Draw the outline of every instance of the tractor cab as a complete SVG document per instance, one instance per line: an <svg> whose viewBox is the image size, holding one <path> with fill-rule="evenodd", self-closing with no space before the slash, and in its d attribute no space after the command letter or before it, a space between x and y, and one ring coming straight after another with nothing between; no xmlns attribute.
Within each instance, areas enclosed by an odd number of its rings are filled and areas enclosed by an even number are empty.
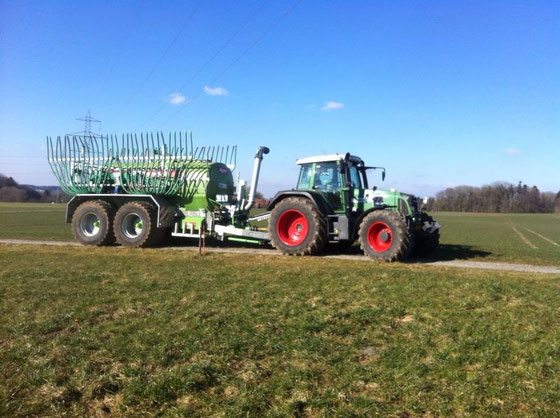
<svg viewBox="0 0 560 418"><path fill-rule="evenodd" d="M346 212L346 206L351 207L356 200L363 199L364 195L364 191L368 186L364 163L359 157L349 155L333 154L300 159L296 162L300 167L300 172L297 185L296 190L311 190L322 193L332 206L335 212Z"/></svg>

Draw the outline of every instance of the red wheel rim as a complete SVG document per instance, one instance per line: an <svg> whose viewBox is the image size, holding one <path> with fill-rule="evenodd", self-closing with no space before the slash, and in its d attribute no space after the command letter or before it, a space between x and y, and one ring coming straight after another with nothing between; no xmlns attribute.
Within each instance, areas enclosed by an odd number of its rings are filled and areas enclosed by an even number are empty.
<svg viewBox="0 0 560 418"><path fill-rule="evenodd" d="M374 223L368 228L367 235L367 239L370 246L374 251L379 252L383 252L387 250L391 247L393 236L391 228L384 222L379 221Z"/></svg>
<svg viewBox="0 0 560 418"><path fill-rule="evenodd" d="M301 244L307 236L308 232L308 223L306 218L302 212L294 209L290 209L281 214L277 222L276 227L277 235L283 243L289 246L296 246Z"/></svg>

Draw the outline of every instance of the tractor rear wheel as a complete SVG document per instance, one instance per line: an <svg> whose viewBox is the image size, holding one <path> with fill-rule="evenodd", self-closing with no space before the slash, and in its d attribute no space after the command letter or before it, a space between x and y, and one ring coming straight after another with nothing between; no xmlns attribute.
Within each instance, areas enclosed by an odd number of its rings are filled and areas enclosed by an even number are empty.
<svg viewBox="0 0 560 418"><path fill-rule="evenodd" d="M408 255L411 241L409 232L406 224L404 220L397 212L389 210L379 210L366 215L362 221L359 230L359 239L361 247L365 254L374 259L385 261L403 260Z"/></svg>
<svg viewBox="0 0 560 418"><path fill-rule="evenodd" d="M412 254L416 257L425 257L431 255L435 250L439 244L439 240L440 236L439 229L434 230L436 231L431 232L423 231L419 231L416 235L414 241L414 245L412 250ZM433 217L425 213L421 213L421 223L423 226L425 222L433 223L434 221Z"/></svg>
<svg viewBox="0 0 560 418"><path fill-rule="evenodd" d="M125 204L116 213L114 224L114 232L118 243L124 246L131 247L148 247L156 245L161 241L164 235L165 229L158 229L155 209L148 203L135 201Z"/></svg>
<svg viewBox="0 0 560 418"><path fill-rule="evenodd" d="M115 211L109 203L102 201L89 201L81 204L74 213L72 219L72 230L76 241L84 245L93 245L100 246L113 244L115 241L115 237L113 233L113 219Z"/></svg>
<svg viewBox="0 0 560 418"><path fill-rule="evenodd" d="M328 240L327 222L325 218L311 201L305 198L297 197L289 197L280 202L272 211L268 226L271 239L271 244L282 253L292 255L310 255L319 253L324 247Z"/></svg>

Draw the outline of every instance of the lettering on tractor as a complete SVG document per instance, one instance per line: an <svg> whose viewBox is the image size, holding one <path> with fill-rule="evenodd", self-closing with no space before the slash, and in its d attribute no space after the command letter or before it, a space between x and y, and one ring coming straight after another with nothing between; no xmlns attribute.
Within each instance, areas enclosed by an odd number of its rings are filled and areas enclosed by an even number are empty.
<svg viewBox="0 0 560 418"><path fill-rule="evenodd" d="M268 147L259 147L255 155L250 189L239 177L235 187L233 173L236 165L237 147L194 147L191 133L171 133L166 140L161 133L151 134L94 137L82 136L47 138L48 162L62 189L73 196L67 207L66 221L71 223L75 240L85 245L109 245L115 243L131 247L147 247L157 245L168 236L200 239L209 235L218 239L254 243L269 243L284 254L297 255L319 254L328 243L346 247L358 240L364 253L372 258L387 261L402 260L410 254L425 256L431 254L438 245L440 225L421 209L421 200L411 195L369 187L366 171L380 168L384 180L385 168L367 166L356 156L339 154L299 159L300 173L295 189L278 192L268 206L266 213L251 217L263 156L269 153ZM269 219L268 231L258 229L253 222Z"/></svg>

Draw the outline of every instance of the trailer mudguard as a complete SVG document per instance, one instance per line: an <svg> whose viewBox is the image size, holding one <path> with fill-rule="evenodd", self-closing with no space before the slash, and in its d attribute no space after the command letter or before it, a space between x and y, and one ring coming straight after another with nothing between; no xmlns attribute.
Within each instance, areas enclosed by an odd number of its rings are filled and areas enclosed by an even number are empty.
<svg viewBox="0 0 560 418"><path fill-rule="evenodd" d="M140 201L149 203L153 205L157 208L157 227L160 228L170 227L174 225L176 214L176 206L171 204L165 199L161 197L148 194L143 195L139 194L77 194L67 203L66 218L66 222L71 224L73 215L78 206L83 203L90 200L101 200L107 202L117 208L131 201Z"/></svg>

